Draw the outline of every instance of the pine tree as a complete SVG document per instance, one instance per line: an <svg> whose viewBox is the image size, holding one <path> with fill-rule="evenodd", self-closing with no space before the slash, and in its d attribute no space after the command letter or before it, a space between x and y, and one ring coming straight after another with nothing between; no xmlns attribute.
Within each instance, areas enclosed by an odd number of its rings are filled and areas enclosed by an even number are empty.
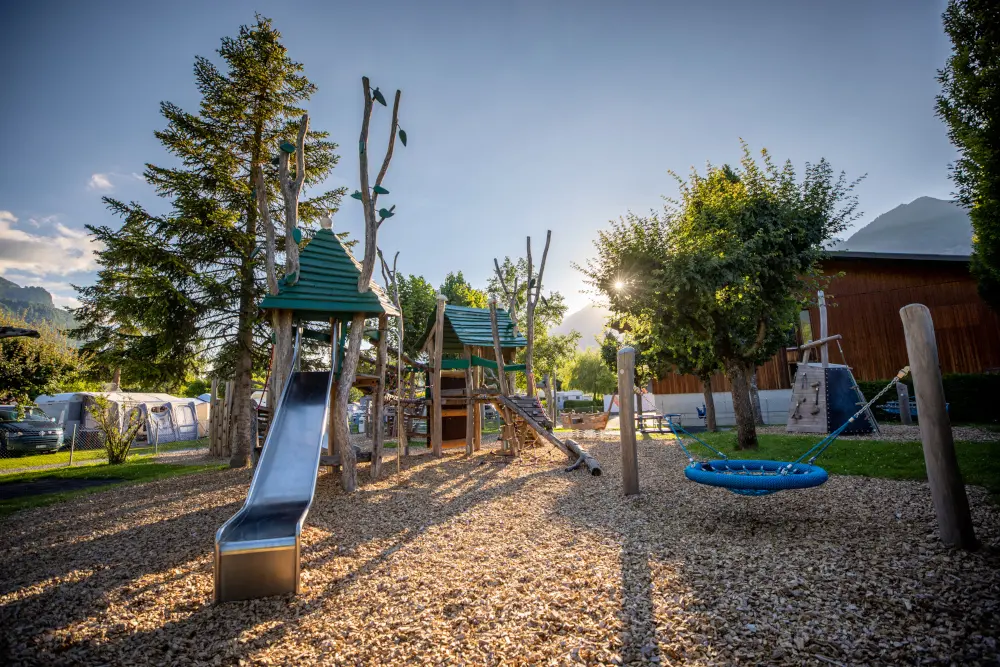
<svg viewBox="0 0 1000 667"><path fill-rule="evenodd" d="M99 253L100 275L95 286L79 288L83 304L77 315L83 325L74 334L88 340L86 349L103 368L121 368L124 382L140 386L147 378L182 380L199 358L210 359L216 374L234 379L235 395L231 466L246 466L251 445L251 376L267 364L267 321L258 316L258 304L265 291L264 254L258 250L265 239L253 191L256 169L264 172L273 223L283 246L284 229L276 166L272 162L282 143L295 141L302 110L299 106L317 90L303 74L303 66L291 60L270 20L258 15L254 26L242 26L236 38L224 38L219 52L221 68L203 56L196 58L194 73L201 100L198 113L190 113L167 101L160 105L168 126L154 134L173 157L174 166L146 165L145 178L170 205L169 213L155 214L136 202L126 203L106 198L110 210L125 220L119 231L107 226L88 227L106 248ZM323 182L338 161L326 132L310 131L305 142L307 185ZM305 224L336 212L343 190L324 192L299 204L299 220Z"/></svg>

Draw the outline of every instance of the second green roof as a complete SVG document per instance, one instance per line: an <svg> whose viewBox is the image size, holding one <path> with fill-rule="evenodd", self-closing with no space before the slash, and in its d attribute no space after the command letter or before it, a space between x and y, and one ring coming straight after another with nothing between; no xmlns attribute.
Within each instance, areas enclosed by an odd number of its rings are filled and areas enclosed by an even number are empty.
<svg viewBox="0 0 1000 667"><path fill-rule="evenodd" d="M492 350L493 344L492 328L489 309L474 308L461 306L446 305L444 315L444 328L443 353L448 354L462 353L465 346L481 346ZM524 347L528 344L526 338L517 333L514 324L506 311L497 308L498 332L502 348ZM428 320L427 327L418 342L419 348L423 346L435 324L436 314L432 313Z"/></svg>

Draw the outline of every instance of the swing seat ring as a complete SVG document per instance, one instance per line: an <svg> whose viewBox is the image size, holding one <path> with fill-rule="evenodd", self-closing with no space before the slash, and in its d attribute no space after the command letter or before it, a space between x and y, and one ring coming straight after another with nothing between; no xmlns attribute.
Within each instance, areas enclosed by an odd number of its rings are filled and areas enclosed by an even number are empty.
<svg viewBox="0 0 1000 667"><path fill-rule="evenodd" d="M786 462L766 460L743 460L719 459L708 461L696 461L685 468L685 475L689 480L702 484L724 488L741 495L765 495L784 490L811 488L821 485L827 481L828 473L821 467L804 463Z"/></svg>

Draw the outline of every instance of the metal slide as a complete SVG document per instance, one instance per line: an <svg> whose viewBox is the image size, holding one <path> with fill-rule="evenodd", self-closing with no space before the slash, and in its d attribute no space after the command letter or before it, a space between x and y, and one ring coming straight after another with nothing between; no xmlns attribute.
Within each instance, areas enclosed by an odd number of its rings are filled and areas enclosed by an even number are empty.
<svg viewBox="0 0 1000 667"><path fill-rule="evenodd" d="M215 546L215 601L222 602L300 592L300 532L313 498L321 453L327 429L332 372L293 372L286 383L278 409L266 439L244 506L217 531Z"/></svg>

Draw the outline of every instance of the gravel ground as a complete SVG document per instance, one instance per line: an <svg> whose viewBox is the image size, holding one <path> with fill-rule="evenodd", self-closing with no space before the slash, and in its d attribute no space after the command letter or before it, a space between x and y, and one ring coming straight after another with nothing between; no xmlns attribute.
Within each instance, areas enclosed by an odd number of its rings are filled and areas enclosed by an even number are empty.
<svg viewBox="0 0 1000 667"><path fill-rule="evenodd" d="M211 558L214 531L239 508L250 480L247 470L210 472L127 487L16 514L0 521L0 665L191 664L622 664L999 664L1000 604L1000 511L977 487L968 489L979 537L988 546L976 553L952 552L939 547L928 489L924 483L837 477L818 489L751 499L688 483L683 477L684 460L674 445L661 440L639 442L642 495L623 500L617 445L593 440L583 443L603 462L603 477L564 473L565 459L541 448L516 461L505 461L488 448L473 457L411 457L403 472L344 496L331 476L322 474L303 536L303 595L213 606Z"/></svg>

